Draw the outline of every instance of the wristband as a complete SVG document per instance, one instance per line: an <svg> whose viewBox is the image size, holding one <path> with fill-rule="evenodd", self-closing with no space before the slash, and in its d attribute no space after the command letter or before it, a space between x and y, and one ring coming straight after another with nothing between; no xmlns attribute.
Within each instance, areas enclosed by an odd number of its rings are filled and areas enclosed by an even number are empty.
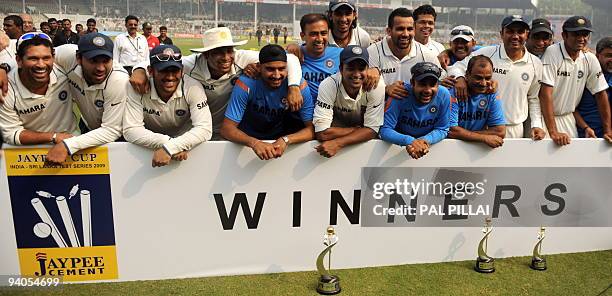
<svg viewBox="0 0 612 296"><path fill-rule="evenodd" d="M57 133L53 133L51 141L51 143L56 144L58 143L56 141L57 137Z"/></svg>

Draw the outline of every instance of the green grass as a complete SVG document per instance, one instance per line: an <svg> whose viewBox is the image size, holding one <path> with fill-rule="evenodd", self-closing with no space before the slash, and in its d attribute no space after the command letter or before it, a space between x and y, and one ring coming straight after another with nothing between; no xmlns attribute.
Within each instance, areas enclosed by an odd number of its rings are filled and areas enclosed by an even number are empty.
<svg viewBox="0 0 612 296"><path fill-rule="evenodd" d="M343 292L339 295L513 295L612 295L612 250L605 251L551 255L547 256L549 270L541 272L531 270L528 266L531 257L515 257L496 260L497 272L490 274L481 274L473 271L473 260L445 263L408 265L368 268L337 270L333 272L340 277ZM156 281L144 281L116 283L82 284L65 285L53 290L0 290L0 294L7 295L171 295L316 295L315 289L318 277L316 271L304 272L200 278Z"/></svg>
<svg viewBox="0 0 612 296"><path fill-rule="evenodd" d="M202 39L198 38L173 38L174 44L181 49L181 51L185 56L190 54L190 49L203 47ZM263 40L260 48L257 44L257 40L254 36L248 43L238 48L243 49L258 50L268 43ZM282 43L282 36L279 40L279 45L284 46L286 45ZM289 43L292 39L288 38L287 42ZM238 40L242 40L244 39L239 39L235 37L237 41ZM248 36L245 38L248 39ZM271 40L273 41L273 37Z"/></svg>

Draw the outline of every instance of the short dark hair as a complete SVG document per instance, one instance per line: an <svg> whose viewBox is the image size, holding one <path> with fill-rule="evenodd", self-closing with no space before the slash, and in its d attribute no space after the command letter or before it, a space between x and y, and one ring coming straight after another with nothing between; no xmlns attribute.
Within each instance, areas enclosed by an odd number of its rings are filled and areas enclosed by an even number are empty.
<svg viewBox="0 0 612 296"><path fill-rule="evenodd" d="M42 45L51 49L52 55L53 53L53 46L50 40L43 38L39 36L35 36L32 38L24 41L20 43L18 48L17 49L17 56L21 57L22 59L25 55L26 50L30 47Z"/></svg>
<svg viewBox="0 0 612 296"><path fill-rule="evenodd" d="M473 57L472 57L468 63L467 69L466 72L471 72L473 68L474 67L478 64L487 63L493 68L493 64L491 59L488 57L484 55L478 55Z"/></svg>
<svg viewBox="0 0 612 296"><path fill-rule="evenodd" d="M46 21L49 23L53 22L57 22L57 19L55 18L50 18Z"/></svg>
<svg viewBox="0 0 612 296"><path fill-rule="evenodd" d="M417 21L419 15L431 15L434 17L434 21L436 20L437 16L437 14L435 10L432 6L428 4L425 4L418 7L418 8L414 10L413 15L415 21Z"/></svg>
<svg viewBox="0 0 612 296"><path fill-rule="evenodd" d="M71 20L66 18L67 19L63 19L62 22L62 23L68 21L70 24L71 22Z"/></svg>
<svg viewBox="0 0 612 296"><path fill-rule="evenodd" d="M612 37L610 36L606 37L605 37L599 40L596 46L596 53L599 54L602 52L607 48L612 48Z"/></svg>
<svg viewBox="0 0 612 296"><path fill-rule="evenodd" d="M286 52L281 46L274 44L268 44L261 49L259 53L259 61L263 64L267 63L271 61L287 61L287 56Z"/></svg>
<svg viewBox="0 0 612 296"><path fill-rule="evenodd" d="M406 8L401 7L392 11L388 18L388 28L392 28L394 23L394 18L397 17L413 17L413 15L412 11Z"/></svg>
<svg viewBox="0 0 612 296"><path fill-rule="evenodd" d="M18 15L9 15L4 18L4 21L12 21L15 25L23 30L23 19Z"/></svg>
<svg viewBox="0 0 612 296"><path fill-rule="evenodd" d="M138 17L137 17L133 15L128 15L127 17L126 15L125 22L126 25L128 21L131 20L135 20L136 22L140 22L139 21Z"/></svg>
<svg viewBox="0 0 612 296"><path fill-rule="evenodd" d="M306 25L308 25L316 22L323 21L329 26L329 22L328 18L324 14L316 13L311 13L303 16L300 20L300 27L302 32L306 31L305 30Z"/></svg>
<svg viewBox="0 0 612 296"><path fill-rule="evenodd" d="M39 28L42 28L44 26L49 26L51 25L47 22L42 22L39 24Z"/></svg>
<svg viewBox="0 0 612 296"><path fill-rule="evenodd" d="M162 30L166 30L167 32L167 27L165 26L160 26L159 28L160 32Z"/></svg>
<svg viewBox="0 0 612 296"><path fill-rule="evenodd" d="M75 27L79 27L79 25L82 29L83 27L83 25L79 23L80 24L76 24Z"/></svg>
<svg viewBox="0 0 612 296"><path fill-rule="evenodd" d="M90 18L86 21L86 25L87 24L91 23L96 24L96 20L94 18Z"/></svg>

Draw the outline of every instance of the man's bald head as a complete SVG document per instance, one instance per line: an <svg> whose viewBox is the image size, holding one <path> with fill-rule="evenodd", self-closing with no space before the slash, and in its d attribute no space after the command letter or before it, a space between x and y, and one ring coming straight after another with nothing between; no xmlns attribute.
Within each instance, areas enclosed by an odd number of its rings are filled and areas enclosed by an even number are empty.
<svg viewBox="0 0 612 296"><path fill-rule="evenodd" d="M19 15L22 18L23 22L23 27L24 33L36 31L34 29L34 25L33 21L32 16L28 14L23 13Z"/></svg>

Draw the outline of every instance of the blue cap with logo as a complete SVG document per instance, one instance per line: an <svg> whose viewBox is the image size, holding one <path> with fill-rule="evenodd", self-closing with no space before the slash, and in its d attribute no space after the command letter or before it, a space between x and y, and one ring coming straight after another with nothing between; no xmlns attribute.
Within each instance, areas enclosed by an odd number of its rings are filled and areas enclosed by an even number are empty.
<svg viewBox="0 0 612 296"><path fill-rule="evenodd" d="M369 64L369 55L366 49L363 48L357 45L349 45L343 49L340 55L340 62L344 64L346 64L352 61L357 60L362 60L367 64Z"/></svg>
<svg viewBox="0 0 612 296"><path fill-rule="evenodd" d="M183 68L182 61L182 57L181 52L179 48L173 45L159 45L152 49L150 53L150 64L155 70L160 71L171 67L175 67L181 69Z"/></svg>
<svg viewBox="0 0 612 296"><path fill-rule="evenodd" d="M82 56L87 59L91 59L101 55L106 57L113 58L113 41L107 36L103 34L99 33L91 33L81 36L78 42L78 53Z"/></svg>
<svg viewBox="0 0 612 296"><path fill-rule="evenodd" d="M518 23L525 26L528 30L529 28L529 24L524 19L521 15L512 15L505 17L502 21L502 29L516 23Z"/></svg>
<svg viewBox="0 0 612 296"><path fill-rule="evenodd" d="M593 32L591 21L587 18L583 16L572 16L565 21L562 26L563 31L574 32L580 31L584 31Z"/></svg>

